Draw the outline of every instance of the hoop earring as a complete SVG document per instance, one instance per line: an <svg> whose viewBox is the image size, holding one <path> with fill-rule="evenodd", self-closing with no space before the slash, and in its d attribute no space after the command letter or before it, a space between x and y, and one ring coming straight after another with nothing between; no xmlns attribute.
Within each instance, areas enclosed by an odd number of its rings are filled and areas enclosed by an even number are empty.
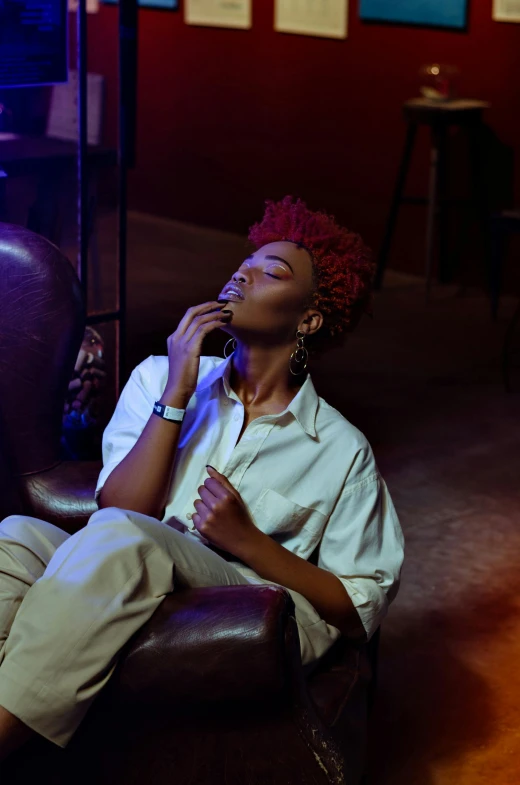
<svg viewBox="0 0 520 785"><path fill-rule="evenodd" d="M228 358L236 349L237 343L236 344L236 339L232 338L230 338L225 345L224 350L224 358ZM232 350L228 352L228 347L231 342L232 346Z"/></svg>
<svg viewBox="0 0 520 785"><path fill-rule="evenodd" d="M289 363L289 369L292 375L297 376L304 372L308 363L308 352L304 344L305 334L298 330L296 334L297 338L296 347L295 351L291 355ZM292 369L294 365L303 366L296 370Z"/></svg>

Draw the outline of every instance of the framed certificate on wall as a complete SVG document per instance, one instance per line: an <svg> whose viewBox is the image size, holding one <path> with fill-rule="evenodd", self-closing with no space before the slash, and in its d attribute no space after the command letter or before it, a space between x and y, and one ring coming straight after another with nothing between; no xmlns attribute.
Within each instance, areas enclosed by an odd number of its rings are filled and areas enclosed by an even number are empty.
<svg viewBox="0 0 520 785"><path fill-rule="evenodd" d="M512 22L520 23L520 0L493 0L493 19L497 21Z"/></svg>
<svg viewBox="0 0 520 785"><path fill-rule="evenodd" d="M248 29L252 27L252 0L209 0L184 0L184 14L186 23L192 25Z"/></svg>
<svg viewBox="0 0 520 785"><path fill-rule="evenodd" d="M342 39L347 37L348 9L348 0L305 0L275 0L275 30L279 32Z"/></svg>

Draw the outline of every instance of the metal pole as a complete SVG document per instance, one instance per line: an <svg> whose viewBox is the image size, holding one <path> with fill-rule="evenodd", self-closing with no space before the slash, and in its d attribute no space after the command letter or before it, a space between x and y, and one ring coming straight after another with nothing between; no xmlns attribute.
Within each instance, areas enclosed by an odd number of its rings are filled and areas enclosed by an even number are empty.
<svg viewBox="0 0 520 785"><path fill-rule="evenodd" d="M117 341L119 358L117 388L118 393L125 376L126 344L126 289L127 239L127 172L129 166L133 166L135 158L136 95L137 69L137 35L138 7L137 0L120 0L119 5L119 134L118 157L118 200L119 208L118 231L118 306L119 316Z"/></svg>
<svg viewBox="0 0 520 785"><path fill-rule="evenodd" d="M89 208L88 201L89 193L88 182L87 139L88 119L87 92L87 25L86 0L79 0L77 11L77 64L78 86L78 271L86 306L88 311L88 249L89 229L88 222Z"/></svg>
<svg viewBox="0 0 520 785"><path fill-rule="evenodd" d="M116 386L116 394L119 395L125 377L126 359L126 268L127 246L127 176L126 165L121 161L119 165L118 180L118 200L119 204L118 231L118 282L117 305L119 317L116 323L117 335L116 340L118 359Z"/></svg>

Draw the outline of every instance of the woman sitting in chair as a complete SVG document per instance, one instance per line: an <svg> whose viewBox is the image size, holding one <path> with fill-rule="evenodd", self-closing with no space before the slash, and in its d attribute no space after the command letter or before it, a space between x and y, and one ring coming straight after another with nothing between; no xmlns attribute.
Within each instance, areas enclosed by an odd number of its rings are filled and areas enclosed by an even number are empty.
<svg viewBox="0 0 520 785"><path fill-rule="evenodd" d="M365 437L317 394L306 371L309 353L336 344L353 329L369 303L373 265L360 237L338 226L329 215L309 211L301 201L287 197L278 203L268 202L263 220L251 229L250 239L256 249L241 265L215 301L190 308L168 341L168 357L149 357L133 371L103 437L103 469L96 489L100 507L83 530L71 536L50 524L18 515L6 519L0 526L0 755L4 757L35 731L59 745L65 746L113 671L119 650L175 588L276 583L287 588L294 600L303 662L310 665L323 655L340 635L369 638L379 625L397 589L403 554L402 533L389 495ZM220 328L231 336L227 359L200 356L204 337Z"/></svg>

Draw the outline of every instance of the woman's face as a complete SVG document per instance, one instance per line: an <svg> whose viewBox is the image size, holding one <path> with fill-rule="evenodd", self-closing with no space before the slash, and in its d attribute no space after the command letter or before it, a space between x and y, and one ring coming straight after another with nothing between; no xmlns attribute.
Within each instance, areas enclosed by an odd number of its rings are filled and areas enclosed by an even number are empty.
<svg viewBox="0 0 520 785"><path fill-rule="evenodd" d="M218 300L228 302L225 309L233 314L231 321L223 329L237 338L260 336L266 343L292 342L296 330L306 312L313 289L313 275L311 258L307 251L288 241L278 241L263 246L246 259L219 295Z"/></svg>

